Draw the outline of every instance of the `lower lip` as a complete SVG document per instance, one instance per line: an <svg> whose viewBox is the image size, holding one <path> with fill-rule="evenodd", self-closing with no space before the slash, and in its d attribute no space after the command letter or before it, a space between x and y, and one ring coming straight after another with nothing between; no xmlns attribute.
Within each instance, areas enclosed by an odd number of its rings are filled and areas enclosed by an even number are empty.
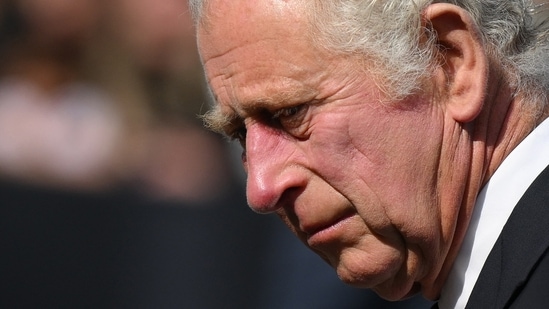
<svg viewBox="0 0 549 309"><path fill-rule="evenodd" d="M340 239L343 233L346 229L345 227L355 215L351 216L343 217L342 219L327 227L319 231L312 234L307 237L307 243L312 247L325 244L332 243Z"/></svg>

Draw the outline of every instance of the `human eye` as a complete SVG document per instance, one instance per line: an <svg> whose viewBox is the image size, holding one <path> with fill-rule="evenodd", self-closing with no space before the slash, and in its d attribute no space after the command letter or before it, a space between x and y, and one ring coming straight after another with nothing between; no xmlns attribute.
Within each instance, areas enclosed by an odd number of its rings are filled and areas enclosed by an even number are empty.
<svg viewBox="0 0 549 309"><path fill-rule="evenodd" d="M283 108L275 112L272 116L272 120L277 122L280 126L283 129L292 135L300 137L304 134L303 130L304 122L307 110L307 104L299 104L301 105L292 106L287 108Z"/></svg>

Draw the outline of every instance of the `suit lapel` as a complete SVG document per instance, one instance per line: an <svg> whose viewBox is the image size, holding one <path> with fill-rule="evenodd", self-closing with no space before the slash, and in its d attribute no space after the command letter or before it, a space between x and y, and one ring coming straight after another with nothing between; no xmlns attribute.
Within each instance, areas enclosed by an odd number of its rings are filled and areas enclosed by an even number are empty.
<svg viewBox="0 0 549 309"><path fill-rule="evenodd" d="M539 175L517 204L489 256L481 272L467 304L467 308L503 308L516 297L527 280L536 264L549 246L549 166Z"/></svg>

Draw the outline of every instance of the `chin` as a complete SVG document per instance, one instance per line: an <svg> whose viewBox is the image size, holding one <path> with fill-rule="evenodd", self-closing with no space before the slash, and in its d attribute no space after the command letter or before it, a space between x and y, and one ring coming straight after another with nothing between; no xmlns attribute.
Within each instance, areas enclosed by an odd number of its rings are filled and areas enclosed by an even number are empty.
<svg viewBox="0 0 549 309"><path fill-rule="evenodd" d="M392 282L390 284L386 283L371 289L379 296L384 299L390 301L401 301L409 298L417 294L422 290L419 284L415 283L408 284L404 282L400 283Z"/></svg>
<svg viewBox="0 0 549 309"><path fill-rule="evenodd" d="M371 289L377 293L381 297L390 301L397 301L405 299L414 295L420 290L420 286L415 284L411 278L407 276L407 273L403 267L406 264L400 255L391 255L383 262L379 262L379 257L375 261L368 258L357 259L341 260L335 268L340 279L345 283L353 287Z"/></svg>
<svg viewBox="0 0 549 309"><path fill-rule="evenodd" d="M369 267L367 263L348 263L344 264L340 264L335 268L339 277L343 282L354 287L361 288L367 288L371 289L392 280L397 271L390 267L375 267L380 265L374 265Z"/></svg>

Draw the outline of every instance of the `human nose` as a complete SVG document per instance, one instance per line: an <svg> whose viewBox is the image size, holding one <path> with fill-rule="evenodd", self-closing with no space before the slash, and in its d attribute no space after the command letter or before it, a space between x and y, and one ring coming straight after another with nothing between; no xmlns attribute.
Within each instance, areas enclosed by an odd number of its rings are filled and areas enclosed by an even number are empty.
<svg viewBox="0 0 549 309"><path fill-rule="evenodd" d="M251 124L247 129L245 163L247 174L247 197L249 206L256 212L265 214L273 212L282 207L283 201L292 189L296 189L304 184L305 179L302 173L292 160L296 151L295 146L291 140L272 128L260 123Z"/></svg>

